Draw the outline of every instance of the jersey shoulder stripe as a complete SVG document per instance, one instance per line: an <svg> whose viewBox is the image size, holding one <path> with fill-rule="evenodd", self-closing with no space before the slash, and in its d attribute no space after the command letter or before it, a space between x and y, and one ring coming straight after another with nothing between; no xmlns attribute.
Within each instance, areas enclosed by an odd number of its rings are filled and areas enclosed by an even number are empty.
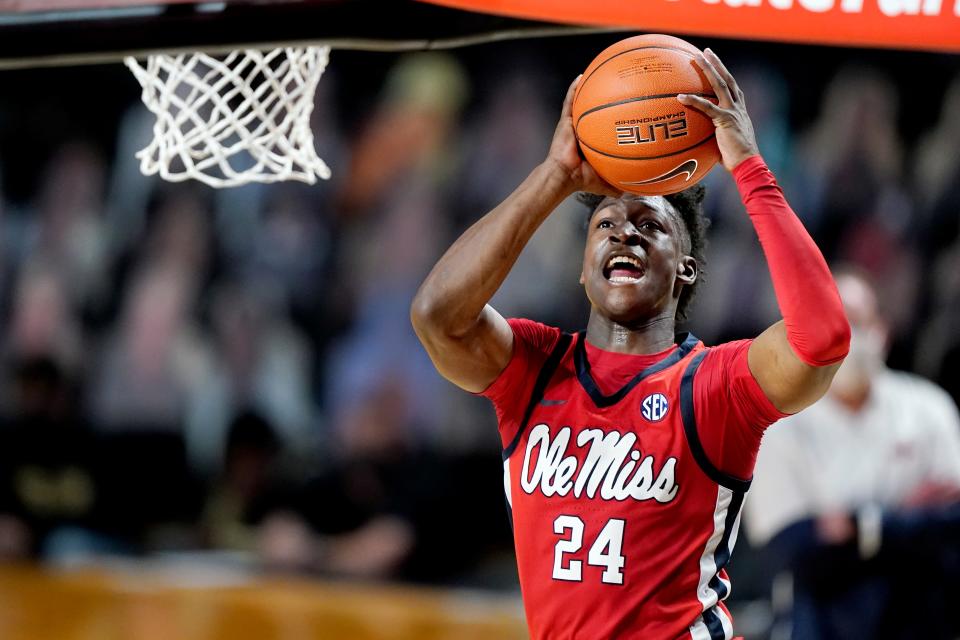
<svg viewBox="0 0 960 640"><path fill-rule="evenodd" d="M693 456L698 465L709 478L721 486L740 493L746 493L749 489L752 480L743 480L722 472L708 459L699 436L694 407L694 398L693 387L695 374L710 348L696 354L687 366L682 378L680 388L680 405L683 427L687 442Z"/></svg>
<svg viewBox="0 0 960 640"><path fill-rule="evenodd" d="M541 399L555 371L568 349L573 336L568 333L561 333L556 343L540 371L522 419L514 436L509 445L502 451L502 457L504 461L508 460L518 445L527 426L534 409Z"/></svg>

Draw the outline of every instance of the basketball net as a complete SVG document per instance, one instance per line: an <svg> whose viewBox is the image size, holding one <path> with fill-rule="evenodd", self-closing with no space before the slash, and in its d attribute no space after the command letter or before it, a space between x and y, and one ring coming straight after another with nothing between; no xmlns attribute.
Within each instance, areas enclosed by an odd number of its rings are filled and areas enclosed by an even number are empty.
<svg viewBox="0 0 960 640"><path fill-rule="evenodd" d="M316 153L310 123L316 88L328 62L329 46L312 46L296 48L278 48L271 51L245 50L233 52L221 58L201 53L150 55L143 66L133 57L124 60L141 85L143 102L156 116L152 142L137 154L143 175L159 174L163 179L176 182L195 179L217 188L237 186L254 182L265 183L292 180L315 184L317 177L328 179L331 171Z"/></svg>

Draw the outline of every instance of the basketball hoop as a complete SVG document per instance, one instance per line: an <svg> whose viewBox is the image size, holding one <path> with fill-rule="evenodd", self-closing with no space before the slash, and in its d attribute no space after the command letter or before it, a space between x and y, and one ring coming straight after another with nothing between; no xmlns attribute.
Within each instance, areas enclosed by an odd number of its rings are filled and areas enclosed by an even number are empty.
<svg viewBox="0 0 960 640"><path fill-rule="evenodd" d="M150 54L143 66L132 56L124 60L141 85L143 102L156 116L152 142L137 154L143 175L159 174L163 179L176 182L195 179L217 188L232 187L254 182L265 183L292 180L315 184L317 177L328 179L331 171L316 153L310 123L316 87L328 63L329 46L279 47L269 51L249 50L235 51L221 58L198 52L178 55Z"/></svg>

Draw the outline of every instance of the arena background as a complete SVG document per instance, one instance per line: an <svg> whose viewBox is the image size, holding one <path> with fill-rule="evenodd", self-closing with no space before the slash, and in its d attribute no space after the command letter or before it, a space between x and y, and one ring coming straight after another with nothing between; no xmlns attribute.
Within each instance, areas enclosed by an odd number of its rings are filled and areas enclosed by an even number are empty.
<svg viewBox="0 0 960 640"><path fill-rule="evenodd" d="M457 390L436 375L407 321L410 298L432 264L459 233L508 194L546 153L566 86L601 49L627 34L608 33L490 43L440 52L395 54L335 50L319 88L313 120L317 149L333 170L333 179L315 186L284 184L217 191L192 183L170 184L140 175L133 154L148 142L152 123L130 71L118 64L1 71L0 76L0 461L0 554L0 635L6 638L290 637L399 638L524 637L494 416L486 402ZM718 52L744 88L762 150L790 201L832 263L854 264L873 276L894 331L890 365L934 379L960 401L960 234L960 69L956 55L913 51L824 47L685 36ZM766 265L728 175L718 166L707 179L711 226L706 278L688 327L708 343L755 335L778 316ZM568 201L540 229L493 304L505 315L531 317L572 331L585 323L587 303L578 285L584 209ZM767 563L742 535L731 565L734 618L747 638L767 638L773 619ZM61 616L43 613L54 602Z"/></svg>

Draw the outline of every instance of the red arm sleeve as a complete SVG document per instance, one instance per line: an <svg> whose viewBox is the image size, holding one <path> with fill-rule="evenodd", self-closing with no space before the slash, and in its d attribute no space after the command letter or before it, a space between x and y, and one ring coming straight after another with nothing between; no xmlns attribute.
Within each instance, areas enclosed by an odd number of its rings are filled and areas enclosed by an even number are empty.
<svg viewBox="0 0 960 640"><path fill-rule="evenodd" d="M513 331L513 349L510 361L488 388L478 394L487 398L493 403L497 415L499 431L504 444L512 437L519 425L540 371L561 333L560 329L530 320L512 318L507 320Z"/></svg>
<svg viewBox="0 0 960 640"><path fill-rule="evenodd" d="M709 350L694 377L694 408L699 435L707 457L713 465L726 474L745 480L751 477L762 437L766 428L777 420L787 415L777 410L766 396L749 370L747 356L751 340L741 340L720 345Z"/></svg>
<svg viewBox="0 0 960 640"><path fill-rule="evenodd" d="M775 292L791 347L802 361L812 366L825 366L839 361L846 355L849 347L850 330L837 289L822 254L790 207L775 179L760 156L752 156L735 167L733 172L741 197L757 233L769 266Z"/></svg>

